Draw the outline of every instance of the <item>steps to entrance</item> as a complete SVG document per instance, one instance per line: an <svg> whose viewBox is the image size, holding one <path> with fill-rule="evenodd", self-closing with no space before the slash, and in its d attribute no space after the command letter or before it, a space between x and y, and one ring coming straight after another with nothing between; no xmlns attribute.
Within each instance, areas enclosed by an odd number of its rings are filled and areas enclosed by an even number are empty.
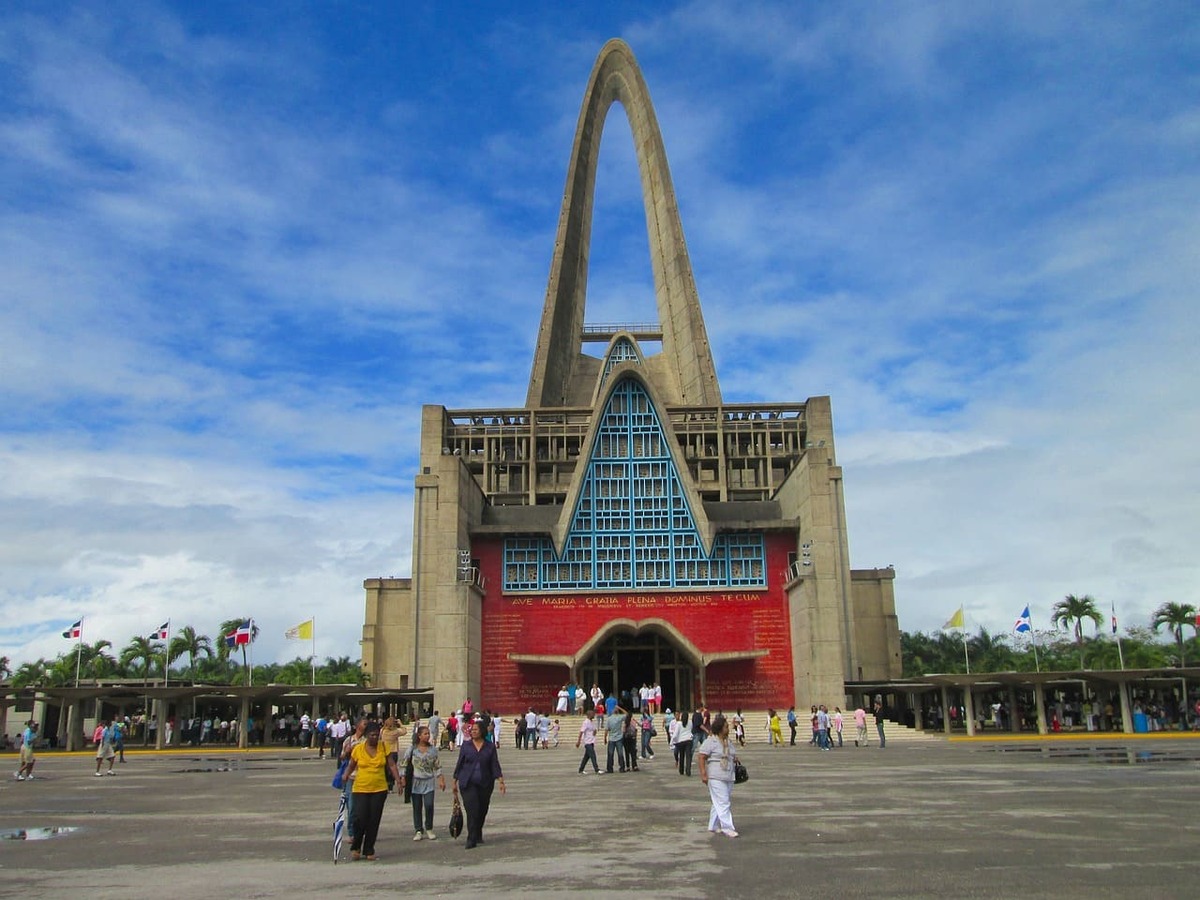
<svg viewBox="0 0 1200 900"><path fill-rule="evenodd" d="M918 730L889 721L885 725L885 735L888 743L916 743L946 741L946 735L942 732ZM769 744L768 719L766 710L742 712L744 723L746 744L763 745ZM583 715L551 715L560 720L560 742L569 738L573 741ZM811 736L810 714L806 711L799 718L796 741L798 745L808 746ZM845 716L843 728L843 745L853 748L855 735L853 711ZM868 715L868 746L877 746L878 738L873 717ZM659 734L655 742L664 742L666 735L662 714L655 714L654 725ZM780 715L784 743L788 744L791 735L784 714ZM512 726L516 713L503 716L505 736Z"/></svg>

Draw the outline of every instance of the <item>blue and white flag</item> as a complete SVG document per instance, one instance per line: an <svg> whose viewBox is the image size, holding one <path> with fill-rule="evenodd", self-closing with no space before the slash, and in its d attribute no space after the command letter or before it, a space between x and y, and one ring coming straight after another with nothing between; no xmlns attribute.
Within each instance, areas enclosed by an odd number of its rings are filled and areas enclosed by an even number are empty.
<svg viewBox="0 0 1200 900"><path fill-rule="evenodd" d="M1027 604L1020 616L1016 620L1013 629L1014 633L1021 634L1032 633L1032 627L1030 610Z"/></svg>

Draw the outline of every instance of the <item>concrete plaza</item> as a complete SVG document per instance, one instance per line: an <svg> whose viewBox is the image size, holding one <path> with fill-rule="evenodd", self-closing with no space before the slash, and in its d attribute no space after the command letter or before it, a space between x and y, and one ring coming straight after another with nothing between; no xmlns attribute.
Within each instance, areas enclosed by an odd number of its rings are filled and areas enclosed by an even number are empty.
<svg viewBox="0 0 1200 900"><path fill-rule="evenodd" d="M742 837L730 839L706 833L708 798L697 776L679 777L665 751L638 773L578 776L574 740L548 751L518 751L501 743L509 794L495 796L482 847L468 852L444 831L451 807L449 791L437 797L438 842L412 843L411 813L398 796L388 799L375 863L332 863L330 833L338 796L329 786L334 766L302 750L130 752L116 777L94 778L94 760L88 754L40 754L34 782L13 781L14 756L0 788L0 831L62 827L79 829L43 840L0 840L0 895L112 897L297 897L340 888L382 887L433 896L488 895L590 896L634 889L658 897L1169 897L1196 896L1200 741L1097 736L1068 741L996 742L897 741L893 747L828 751L754 744L743 751L752 781L735 789L734 816Z"/></svg>

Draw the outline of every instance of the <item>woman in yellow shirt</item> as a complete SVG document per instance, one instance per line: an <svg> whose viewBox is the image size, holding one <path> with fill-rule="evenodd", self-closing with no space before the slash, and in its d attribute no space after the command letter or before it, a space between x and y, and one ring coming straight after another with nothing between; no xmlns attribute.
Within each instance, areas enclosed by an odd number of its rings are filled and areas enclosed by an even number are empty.
<svg viewBox="0 0 1200 900"><path fill-rule="evenodd" d="M388 791L387 772L391 772L393 779L399 781L399 775L396 765L380 742L380 725L376 722L368 722L364 733L365 741L353 748L350 754L350 761L344 777L348 780L354 775L352 791L354 795L353 813L355 825L351 849L351 859L357 860L364 856L368 860L376 860L375 845Z"/></svg>

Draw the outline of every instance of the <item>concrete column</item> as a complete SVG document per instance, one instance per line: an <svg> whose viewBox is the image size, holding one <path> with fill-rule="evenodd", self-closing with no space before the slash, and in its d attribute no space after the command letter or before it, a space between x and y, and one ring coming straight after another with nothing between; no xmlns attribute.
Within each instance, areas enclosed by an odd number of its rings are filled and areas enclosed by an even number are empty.
<svg viewBox="0 0 1200 900"><path fill-rule="evenodd" d="M154 700L154 716L157 721L155 744L155 750L162 750L164 746L165 730L165 718L166 703L162 698Z"/></svg>
<svg viewBox="0 0 1200 900"><path fill-rule="evenodd" d="M1033 688L1034 692L1038 732L1041 736L1048 733L1048 725L1046 711L1044 692L1044 687L1040 684L1035 684Z"/></svg>
<svg viewBox="0 0 1200 900"><path fill-rule="evenodd" d="M1008 730L1011 732L1016 732L1020 730L1018 719L1017 695L1015 686L1010 686L1008 692L1009 725Z"/></svg>
<svg viewBox="0 0 1200 900"><path fill-rule="evenodd" d="M1133 733L1133 717L1128 686L1127 682L1121 681L1118 686L1122 719L1122 727L1124 733Z"/></svg>
<svg viewBox="0 0 1200 900"><path fill-rule="evenodd" d="M951 734L951 719L949 715L949 709L950 705L949 698L949 690L947 686L942 686L941 691L941 703L943 723L943 730L946 735Z"/></svg>
<svg viewBox="0 0 1200 900"><path fill-rule="evenodd" d="M248 749L248 742L247 725L250 712L250 700L249 696L243 696L241 700L239 715L238 744L239 749Z"/></svg>
<svg viewBox="0 0 1200 900"><path fill-rule="evenodd" d="M966 732L968 736L975 736L975 723L973 693L972 688L969 684L964 687L964 713Z"/></svg>
<svg viewBox="0 0 1200 900"><path fill-rule="evenodd" d="M82 749L81 714L81 701L75 700L66 709L66 730L64 743L66 751L76 751Z"/></svg>

